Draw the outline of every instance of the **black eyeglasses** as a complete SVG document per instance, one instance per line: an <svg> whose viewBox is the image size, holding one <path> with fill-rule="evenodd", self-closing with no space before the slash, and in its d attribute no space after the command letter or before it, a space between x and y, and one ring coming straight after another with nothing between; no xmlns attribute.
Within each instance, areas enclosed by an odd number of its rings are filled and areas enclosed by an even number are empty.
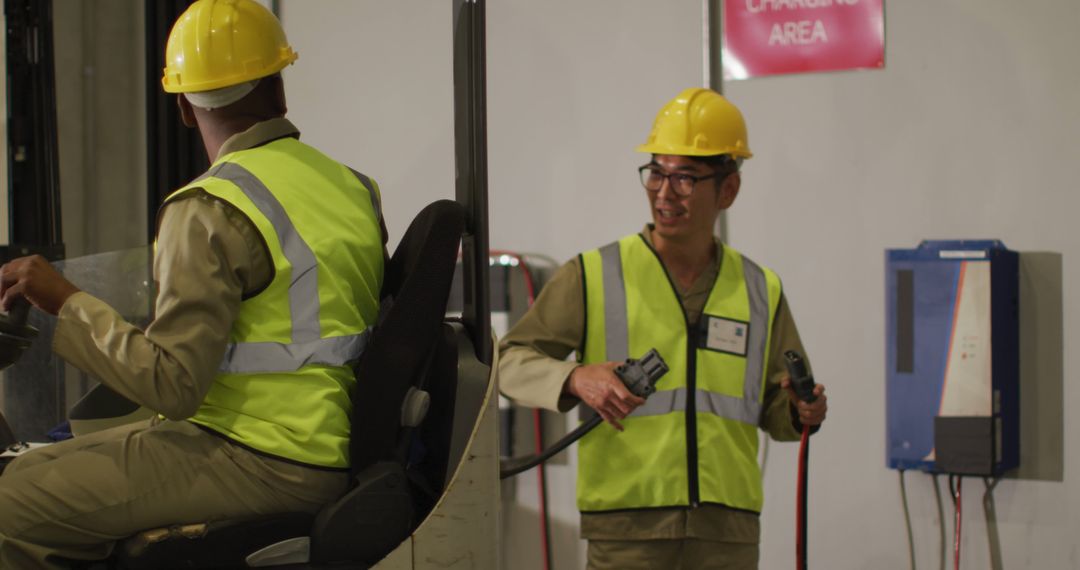
<svg viewBox="0 0 1080 570"><path fill-rule="evenodd" d="M693 191L697 183L703 180L726 176L729 172L718 172L703 176L696 176L683 173L665 173L655 165L650 164L639 167L640 180L646 190L656 192L660 190L663 185L665 179L669 181L670 186L674 193L683 197L689 196Z"/></svg>

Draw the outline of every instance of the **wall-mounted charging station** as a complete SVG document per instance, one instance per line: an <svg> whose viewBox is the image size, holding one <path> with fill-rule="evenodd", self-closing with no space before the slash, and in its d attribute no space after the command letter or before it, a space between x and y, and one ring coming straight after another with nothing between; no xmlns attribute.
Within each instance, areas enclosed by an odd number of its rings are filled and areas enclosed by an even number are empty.
<svg viewBox="0 0 1080 570"><path fill-rule="evenodd" d="M1019 369L1018 255L996 240L924 241L915 249L892 249L886 251L886 359L887 465L894 469L917 469L931 472L994 476L1019 466Z"/></svg>

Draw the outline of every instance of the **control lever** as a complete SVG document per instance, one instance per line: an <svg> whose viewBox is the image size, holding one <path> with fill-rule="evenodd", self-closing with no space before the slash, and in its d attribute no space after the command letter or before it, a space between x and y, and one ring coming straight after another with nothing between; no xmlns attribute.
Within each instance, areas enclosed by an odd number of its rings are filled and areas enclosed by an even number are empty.
<svg viewBox="0 0 1080 570"><path fill-rule="evenodd" d="M620 379L630 392L639 397L646 398L656 391L655 384L669 369L666 363L655 349L652 349L639 359L628 359L614 369L615 375ZM500 463L500 479L505 479L532 468L560 452L603 422L598 413L538 455L521 456L504 460Z"/></svg>
<svg viewBox="0 0 1080 570"><path fill-rule="evenodd" d="M29 347L34 338L38 335L37 329L27 324L30 305L31 304L20 296L15 299L9 312L5 314L0 314L0 370L16 362L25 349Z"/></svg>
<svg viewBox="0 0 1080 570"><path fill-rule="evenodd" d="M15 327L21 327L25 326L28 319L28 316L31 305L26 299L19 295L14 301L11 308L8 312L8 320L11 325Z"/></svg>

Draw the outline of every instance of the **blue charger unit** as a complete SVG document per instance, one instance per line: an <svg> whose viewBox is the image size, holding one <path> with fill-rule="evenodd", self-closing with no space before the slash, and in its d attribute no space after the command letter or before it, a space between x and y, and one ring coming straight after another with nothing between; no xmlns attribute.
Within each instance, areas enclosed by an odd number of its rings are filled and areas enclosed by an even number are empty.
<svg viewBox="0 0 1080 570"><path fill-rule="evenodd" d="M934 472L995 476L1019 465L1019 256L997 240L954 240L950 241L924 241L916 248L886 250L886 433L887 467L895 469L917 469Z"/></svg>

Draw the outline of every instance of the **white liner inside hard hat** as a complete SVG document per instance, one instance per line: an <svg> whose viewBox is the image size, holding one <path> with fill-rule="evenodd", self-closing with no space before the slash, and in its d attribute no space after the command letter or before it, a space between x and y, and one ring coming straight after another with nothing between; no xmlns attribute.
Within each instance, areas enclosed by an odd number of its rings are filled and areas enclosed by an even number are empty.
<svg viewBox="0 0 1080 570"><path fill-rule="evenodd" d="M251 92L258 85L259 79L222 88L206 91L185 93L184 95L193 106L208 110L211 110L227 106L238 101Z"/></svg>

